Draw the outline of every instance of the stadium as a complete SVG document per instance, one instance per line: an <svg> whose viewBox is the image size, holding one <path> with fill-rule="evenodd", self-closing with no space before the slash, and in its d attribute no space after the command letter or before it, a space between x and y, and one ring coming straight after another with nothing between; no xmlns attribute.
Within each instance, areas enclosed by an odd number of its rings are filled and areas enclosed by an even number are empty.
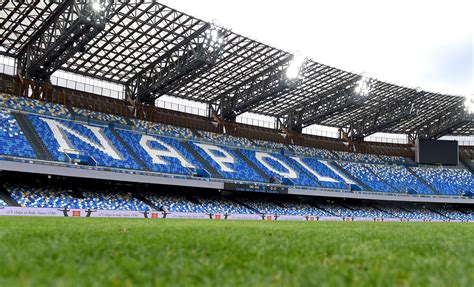
<svg viewBox="0 0 474 287"><path fill-rule="evenodd" d="M433 92L386 82L316 62L297 53L290 53L243 36L215 23L206 22L155 1L66 0L62 1L0 1L0 242L0 286L143 286L171 285L332 286L473 286L474 222L474 144L458 140L474 136L474 98ZM403 143L372 140L379 133L404 135ZM310 133L313 125L331 127L336 133Z"/></svg>

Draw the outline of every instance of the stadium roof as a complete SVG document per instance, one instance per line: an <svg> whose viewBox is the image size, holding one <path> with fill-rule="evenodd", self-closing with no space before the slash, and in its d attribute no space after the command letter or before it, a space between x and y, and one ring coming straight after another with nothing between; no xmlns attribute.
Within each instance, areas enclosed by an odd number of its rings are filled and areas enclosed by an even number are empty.
<svg viewBox="0 0 474 287"><path fill-rule="evenodd" d="M285 119L296 113L302 125L318 124L339 127L352 127L364 133L387 132L410 134L416 133L439 137L436 133L467 135L474 135L474 124L471 116L466 119L464 110L464 97L422 91L376 80L372 82L373 87L367 97L355 99L340 91L360 79L360 75L344 71L309 60L303 82L295 88L281 91L274 97L262 100L247 111ZM125 84L137 74L197 33L201 33L210 24L154 1L115 1L104 30L92 39L83 51L76 53L61 66L62 70L117 83ZM290 53L268 46L228 30L223 52L211 69L189 80L183 85L167 93L168 95L212 104L216 104L222 93L243 87L272 69L277 69L291 57ZM61 2L45 1L6 1L1 4L0 17L0 54L18 58L27 46L51 24L71 0Z"/></svg>

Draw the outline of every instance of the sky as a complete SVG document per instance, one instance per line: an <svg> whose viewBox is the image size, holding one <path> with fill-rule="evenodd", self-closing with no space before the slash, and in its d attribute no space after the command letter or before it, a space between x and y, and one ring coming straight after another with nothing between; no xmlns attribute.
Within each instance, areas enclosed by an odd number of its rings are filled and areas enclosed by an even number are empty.
<svg viewBox="0 0 474 287"><path fill-rule="evenodd" d="M287 1L277 0L236 0L232 1L206 0L163 0L164 4L206 21L215 21L226 28L248 37L292 53L297 51L318 62L357 73L364 73L368 76L396 84L415 88L420 87L424 90L465 96L474 94L474 18L471 13L474 9L474 0L462 0L429 1L421 0L378 1L366 0L349 1L335 0L330 1L300 0Z"/></svg>

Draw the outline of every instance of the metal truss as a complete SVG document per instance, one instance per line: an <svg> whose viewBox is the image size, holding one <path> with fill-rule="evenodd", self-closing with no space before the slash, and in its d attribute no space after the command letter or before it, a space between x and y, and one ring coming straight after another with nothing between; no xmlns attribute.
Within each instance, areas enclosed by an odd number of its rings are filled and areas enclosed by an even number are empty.
<svg viewBox="0 0 474 287"><path fill-rule="evenodd" d="M161 56L154 62L137 74L127 82L126 91L129 101L135 101L152 105L159 96L171 93L180 87L212 68L216 61L221 55L223 46L227 32L223 29L219 29L208 24L206 24Z"/></svg>
<svg viewBox="0 0 474 287"><path fill-rule="evenodd" d="M58 69L77 53L83 50L88 43L104 29L107 16L110 10L110 3L103 0L101 4L94 8L91 1L79 0L69 0L61 3L52 14L24 45L19 52L19 59L18 72L22 75L29 79L44 81L48 81L51 74Z"/></svg>
<svg viewBox="0 0 474 287"><path fill-rule="evenodd" d="M353 90L357 82L361 79L361 75L354 75L353 77L339 85L331 88L318 95L316 99L310 99L286 113L288 114L279 117L280 122L285 129L298 132L301 132L303 128L316 123L321 119L341 110L345 109L358 104L362 103L362 99L355 94Z"/></svg>
<svg viewBox="0 0 474 287"><path fill-rule="evenodd" d="M454 132L459 129L463 129L470 130L471 134L474 127L474 115L467 112L462 104L457 105L453 106L446 110L437 114L431 118L424 121L416 128L410 130L411 138L415 139L418 138L433 139L437 139L441 137L446 135L456 133Z"/></svg>
<svg viewBox="0 0 474 287"><path fill-rule="evenodd" d="M407 95L402 99L394 101L389 101L382 105L378 106L375 110L370 113L362 114L362 116L351 119L349 126L349 133L347 136L353 140L357 140L362 141L366 137L381 130L386 130L388 129L400 121L407 120L416 116L418 112L414 102L416 99L423 96L423 92L418 92L414 91Z"/></svg>
<svg viewBox="0 0 474 287"><path fill-rule="evenodd" d="M104 29L94 37L83 36L74 40L66 32L58 35L57 31L67 32L77 18L67 18L68 3L83 3L81 0L60 1L3 1L0 5L0 54L16 58L21 70L30 67L32 77L43 78L57 68L78 74L129 86L128 95L136 95L144 102L151 93L148 104L154 96L167 95L207 103L226 118L232 120L237 114L246 111L278 118L283 128L299 131L304 127L313 123L347 129L352 128L353 137L358 138L374 132L385 132L411 134L419 132L425 136L438 136L431 132L424 132L426 124L435 121L438 116L456 123L460 118L460 111L445 113L463 101L463 97L429 92L424 92L422 96L409 99L415 90L378 80L368 96L364 98L356 98L347 91L342 93L341 88L355 80L358 75L312 61L307 62L305 80L294 87L285 86L281 76L290 54L228 30L220 56L210 65L214 58L200 57L200 47L193 42L205 30L208 23L166 6L154 0L111 1L110 13L106 16ZM474 135L474 125L469 121L463 120L453 128L445 129L449 134ZM38 35L49 34L49 41L42 40L42 49L30 50L30 62L26 61L27 48L40 40ZM51 68L44 73L39 68L41 61L48 62ZM71 43L84 43L75 48L67 47ZM407 108L413 106L417 113L408 113ZM57 56L51 51L61 51L62 57ZM56 33L49 31L47 27L56 27ZM85 29L80 28L77 34L86 34Z"/></svg>
<svg viewBox="0 0 474 287"><path fill-rule="evenodd" d="M269 67L260 73L250 78L222 93L216 97L219 102L219 107L217 111L221 118L230 121L235 121L237 116L251 110L264 101L270 101L283 93L295 88L302 82L301 76L294 79L287 78L286 73L291 57L287 57L274 65Z"/></svg>

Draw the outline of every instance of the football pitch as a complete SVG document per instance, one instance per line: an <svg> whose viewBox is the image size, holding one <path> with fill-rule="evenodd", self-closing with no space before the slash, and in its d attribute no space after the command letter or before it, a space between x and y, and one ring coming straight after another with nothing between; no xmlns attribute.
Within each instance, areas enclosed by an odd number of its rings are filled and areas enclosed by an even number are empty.
<svg viewBox="0 0 474 287"><path fill-rule="evenodd" d="M474 286L474 223L328 222L288 222L240 221L149 219L54 218L0 217L0 286L349 286Z"/></svg>

